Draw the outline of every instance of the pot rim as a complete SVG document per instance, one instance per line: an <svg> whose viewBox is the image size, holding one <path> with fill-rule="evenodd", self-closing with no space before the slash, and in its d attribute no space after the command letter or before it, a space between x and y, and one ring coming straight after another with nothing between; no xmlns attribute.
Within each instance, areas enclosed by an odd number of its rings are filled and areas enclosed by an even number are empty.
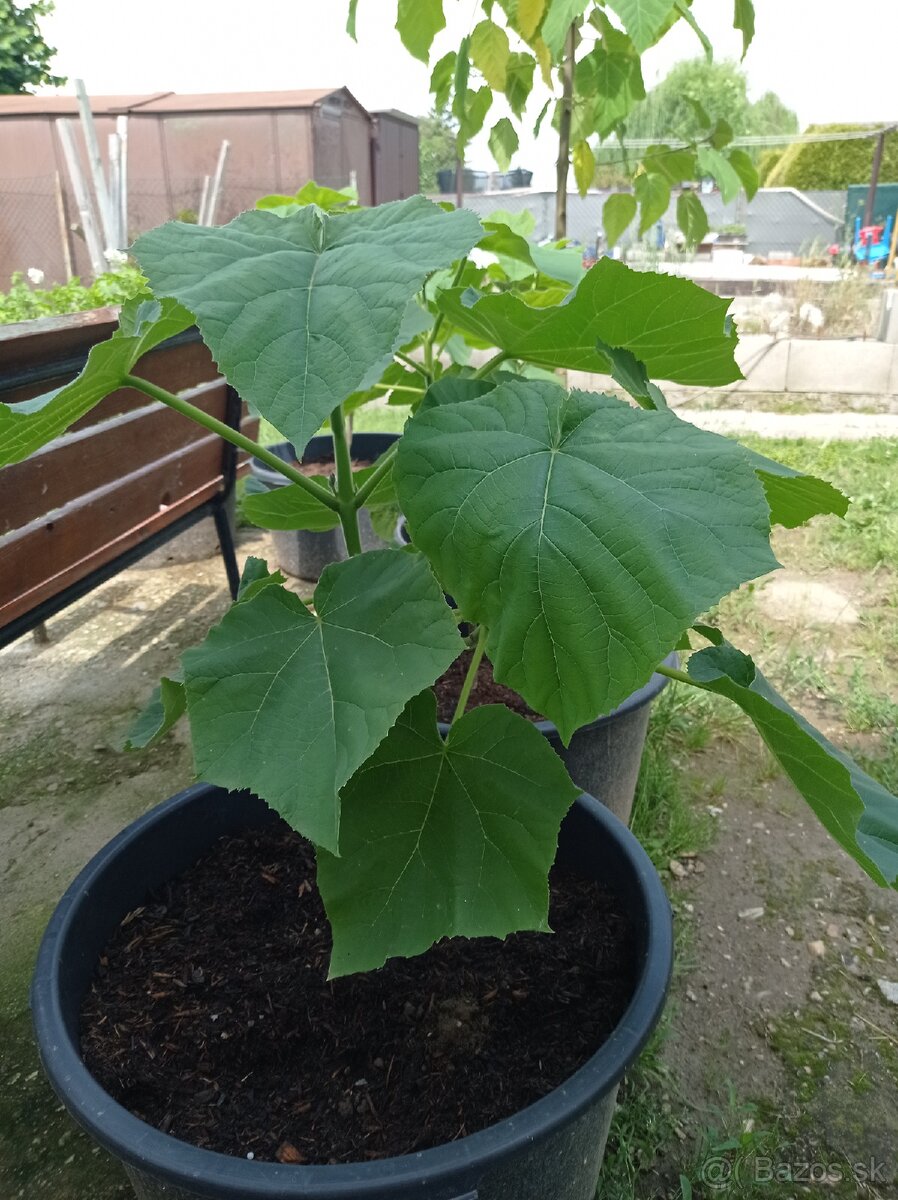
<svg viewBox="0 0 898 1200"><path fill-rule="evenodd" d="M126 1164L194 1194L229 1200L377 1200L418 1194L422 1182L467 1190L462 1178L478 1178L486 1169L546 1138L613 1088L644 1046L664 1007L672 969L673 937L670 905L658 873L632 832L601 803L584 792L575 803L602 827L603 842L622 859L641 895L645 948L630 1003L606 1043L560 1086L508 1118L458 1140L412 1154L352 1164L298 1166L251 1161L194 1146L148 1125L110 1097L85 1067L76 1039L71 1038L63 1012L64 953L77 954L72 948L81 905L121 851L138 841L150 826L211 793L226 790L199 783L156 806L114 837L89 861L63 895L50 920L39 949L30 995L33 1022L44 1071L72 1117L101 1145Z"/></svg>

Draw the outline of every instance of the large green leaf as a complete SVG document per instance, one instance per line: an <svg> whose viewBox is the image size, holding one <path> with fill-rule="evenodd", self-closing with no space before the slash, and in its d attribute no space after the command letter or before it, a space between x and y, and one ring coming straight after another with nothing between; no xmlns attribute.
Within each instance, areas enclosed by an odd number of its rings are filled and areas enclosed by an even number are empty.
<svg viewBox="0 0 898 1200"><path fill-rule="evenodd" d="M759 189L759 176L757 168L748 152L739 148L729 150L728 156L730 164L739 176L746 195L749 200L753 199Z"/></svg>
<svg viewBox="0 0 898 1200"><path fill-rule="evenodd" d="M755 14L753 0L734 0L734 28L743 34L743 53L743 59L754 37L755 29Z"/></svg>
<svg viewBox="0 0 898 1200"><path fill-rule="evenodd" d="M581 17L588 4L588 0L550 0L542 23L541 32L542 39L555 59L559 59L564 48L566 38L571 25Z"/></svg>
<svg viewBox="0 0 898 1200"><path fill-rule="evenodd" d="M582 262L582 252L576 248L567 249L554 246L541 246L528 241L526 237L504 220L498 220L498 212L484 221L485 235L477 246L497 255L503 267L511 277L526 278L532 274L541 274L553 280L557 280L573 286L581 280L585 273ZM521 272L512 271L508 259L523 265ZM526 292L523 298L529 302L531 294Z"/></svg>
<svg viewBox="0 0 898 1200"><path fill-rule="evenodd" d="M319 532L331 530L341 524L338 514L319 501L316 497L296 484L287 484L270 488L262 484L255 485L252 479L248 481L241 505L242 516L258 527L276 530L305 530ZM315 476L313 481L325 487L329 487L327 479L321 476Z"/></svg>
<svg viewBox="0 0 898 1200"><path fill-rule="evenodd" d="M596 349L596 339L633 352L646 366L650 377L699 386L718 386L743 377L734 357L737 340L735 331L726 329L726 314L731 300L714 296L689 280L649 272L635 271L605 256L585 275L566 303L546 308L533 308L511 292L482 296L470 289L446 290L437 302L453 325L505 351L508 356L551 367L607 372L610 364Z"/></svg>
<svg viewBox="0 0 898 1200"><path fill-rule="evenodd" d="M398 0L396 27L407 50L415 57L427 64L430 50L434 37L446 26L442 0Z"/></svg>
<svg viewBox="0 0 898 1200"><path fill-rule="evenodd" d="M448 105L456 72L457 62L457 51L450 51L437 62L432 71L430 81L430 90L434 98L434 107L438 110L442 110Z"/></svg>
<svg viewBox="0 0 898 1200"><path fill-rule="evenodd" d="M677 200L677 222L689 245L696 245L703 240L709 229L709 221L701 200L694 192L682 192Z"/></svg>
<svg viewBox="0 0 898 1200"><path fill-rule="evenodd" d="M421 410L406 426L393 475L414 542L428 556L465 617L488 627L487 649L498 680L516 689L535 710L554 720L566 741L577 727L614 707L644 681L695 618L733 588L778 566L769 546L769 515L763 489L742 449L730 440L689 426L667 411L642 411L610 396L565 391L551 384L524 381L502 384L483 397Z"/></svg>
<svg viewBox="0 0 898 1200"><path fill-rule="evenodd" d="M123 380L142 356L168 338L194 325L194 316L172 300L158 301L144 293L126 302L122 309L119 327L109 339L92 347L83 371L72 383L33 399L13 405L0 404L0 466L19 462L61 434L105 397L123 385Z"/></svg>
<svg viewBox="0 0 898 1200"><path fill-rule="evenodd" d="M603 206L602 211L603 228L609 247L613 247L637 214L637 201L632 194L625 192L615 193L608 197Z"/></svg>
<svg viewBox="0 0 898 1200"><path fill-rule="evenodd" d="M670 16L675 6L675 0L608 0L608 6L618 15L637 50L641 53L650 47Z"/></svg>
<svg viewBox="0 0 898 1200"><path fill-rule="evenodd" d="M547 0L517 0L515 7L515 25L525 40L530 40L538 29L543 18L546 7Z"/></svg>
<svg viewBox="0 0 898 1200"><path fill-rule="evenodd" d="M505 171L510 167L512 159L519 146L519 139L517 131L509 118L503 117L493 125L488 141L489 147L500 170Z"/></svg>
<svg viewBox="0 0 898 1200"><path fill-rule="evenodd" d="M640 206L640 214L639 235L643 235L661 218L666 214L670 202L671 190L669 184L660 173L642 173L635 178L634 185L635 194Z"/></svg>
<svg viewBox="0 0 898 1200"><path fill-rule="evenodd" d="M358 770L342 792L341 858L319 850L317 879L334 935L330 977L381 967L388 957L418 955L444 936L501 937L521 929L549 931L547 874L556 854L559 825L578 793L557 756L530 722L498 704L472 710L453 725L444 742L437 729L434 693L427 691L412 701L371 759Z"/></svg>
<svg viewBox="0 0 898 1200"><path fill-rule="evenodd" d="M506 73L510 50L508 36L503 28L491 20L483 20L475 27L471 35L470 50L471 60L489 86L499 91L503 91L506 84Z"/></svg>
<svg viewBox="0 0 898 1200"><path fill-rule="evenodd" d="M695 685L729 698L747 713L775 758L828 831L877 883L898 888L898 800L789 706L756 668L753 659L721 639L719 644L692 655L688 663L688 677Z"/></svg>
<svg viewBox="0 0 898 1200"><path fill-rule="evenodd" d="M736 198L741 190L742 182L739 174L724 155L720 151L709 146L701 145L698 149L698 164L700 172L714 179L719 186L723 202L727 204Z"/></svg>
<svg viewBox="0 0 898 1200"><path fill-rule="evenodd" d="M195 313L202 333L222 371L244 399L295 445L304 447L339 401L378 380L401 336L407 307L431 270L447 266L470 250L480 237L480 224L472 212L447 212L419 195L405 200L355 212L327 215L314 205L282 218L263 211L246 212L221 228L169 223L140 237L133 249L158 294L175 296Z"/></svg>
<svg viewBox="0 0 898 1200"><path fill-rule="evenodd" d="M315 592L313 612L294 594L278 586L266 586L251 598L234 605L201 646L184 653L183 664L197 775L222 787L253 790L309 839L336 852L339 832L338 790L374 751L411 697L433 682L463 649L457 626L424 557L396 550L372 551L326 568Z"/></svg>
<svg viewBox="0 0 898 1200"><path fill-rule="evenodd" d="M523 117L523 112L532 90L534 73L536 64L534 59L529 54L522 52L512 52L509 56L506 69L505 97L511 110L519 118Z"/></svg>
<svg viewBox="0 0 898 1200"><path fill-rule="evenodd" d="M587 140L580 140L574 146L572 152L572 161L575 180L581 197L585 196L595 179L596 163L592 149Z"/></svg>
<svg viewBox="0 0 898 1200"><path fill-rule="evenodd" d="M354 187L347 187L339 190L320 185L313 181L308 181L293 195L274 194L265 196L256 201L255 208L274 212L279 215L286 216L310 204L314 204L326 211L345 211L358 208L358 196Z"/></svg>

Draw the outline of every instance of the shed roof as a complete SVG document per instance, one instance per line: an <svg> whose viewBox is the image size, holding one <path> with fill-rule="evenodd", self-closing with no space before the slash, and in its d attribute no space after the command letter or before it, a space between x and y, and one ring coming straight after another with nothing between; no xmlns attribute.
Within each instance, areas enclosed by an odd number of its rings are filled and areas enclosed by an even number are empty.
<svg viewBox="0 0 898 1200"><path fill-rule="evenodd" d="M331 87L285 91L200 94L181 94L169 91L138 95L91 96L91 108L95 115L130 113L183 113L312 108L331 96L342 95L364 112L366 111L345 87ZM77 115L78 109L75 96L48 93L36 95L0 95L0 116L48 116Z"/></svg>

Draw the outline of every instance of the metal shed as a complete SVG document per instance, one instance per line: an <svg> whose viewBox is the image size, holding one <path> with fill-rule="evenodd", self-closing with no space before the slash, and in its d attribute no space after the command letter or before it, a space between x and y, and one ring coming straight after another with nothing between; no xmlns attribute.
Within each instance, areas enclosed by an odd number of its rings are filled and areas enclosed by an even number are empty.
<svg viewBox="0 0 898 1200"><path fill-rule="evenodd" d="M355 182L362 202L371 205L417 192L418 132L415 120L393 111L372 115L344 87L275 92L184 95L169 92L90 98L102 151L119 115L128 117L128 232L131 237L166 220L198 213L204 176L212 174L223 138L231 144L216 220L227 221L268 191L294 191L309 179L337 188ZM14 271L36 266L49 280L65 280L68 261L77 275L88 276L90 271L56 125L60 118L77 119L77 101L71 96L43 95L35 96L0 96L0 288Z"/></svg>

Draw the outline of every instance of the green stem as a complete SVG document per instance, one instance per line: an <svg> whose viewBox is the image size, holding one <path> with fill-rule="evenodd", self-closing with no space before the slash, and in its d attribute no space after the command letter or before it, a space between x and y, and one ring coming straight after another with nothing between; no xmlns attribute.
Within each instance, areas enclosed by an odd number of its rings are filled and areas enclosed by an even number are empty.
<svg viewBox="0 0 898 1200"><path fill-rule="evenodd" d="M144 379L129 374L124 376L122 383L166 405L255 457L314 497L332 511L339 512L339 502L332 492L305 476L271 451L248 438L232 427L218 420L192 404Z"/></svg>
<svg viewBox="0 0 898 1200"><path fill-rule="evenodd" d="M672 668L667 667L661 664L655 668L655 672L676 681L689 684L692 686L698 686L695 681L685 672Z"/></svg>
<svg viewBox="0 0 898 1200"><path fill-rule="evenodd" d="M381 457L371 474L364 483L355 491L354 502L357 509L362 507L367 499L392 467L399 443L395 442Z"/></svg>
<svg viewBox="0 0 898 1200"><path fill-rule="evenodd" d="M491 358L470 377L474 379L481 379L486 377L497 367L509 357L504 351L500 351Z"/></svg>
<svg viewBox="0 0 898 1200"><path fill-rule="evenodd" d="M399 351L394 351L394 357L404 363L414 371L426 378L427 373L423 364L417 362L405 354Z"/></svg>
<svg viewBox="0 0 898 1200"><path fill-rule="evenodd" d="M470 695L485 650L486 632L484 625L480 625L478 629L477 640L452 720L452 725L464 714Z"/></svg>
<svg viewBox="0 0 898 1200"><path fill-rule="evenodd" d="M338 511L349 555L354 556L361 553L361 543L357 512L356 493L349 445L346 433L345 419L341 405L337 405L330 416L336 471L336 489L338 500Z"/></svg>
<svg viewBox="0 0 898 1200"><path fill-rule="evenodd" d="M435 344L439 333L445 321L445 314L440 311L437 315L427 339L431 345ZM460 261L453 278L450 288L453 289L459 285L468 261L466 256L460 260Z"/></svg>

